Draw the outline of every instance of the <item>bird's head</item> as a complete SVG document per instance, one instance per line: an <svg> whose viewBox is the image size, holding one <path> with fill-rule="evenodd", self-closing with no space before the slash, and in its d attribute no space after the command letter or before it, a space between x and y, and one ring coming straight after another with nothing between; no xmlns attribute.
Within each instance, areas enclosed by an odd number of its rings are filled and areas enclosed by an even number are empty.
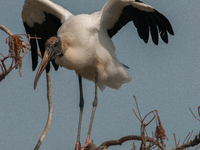
<svg viewBox="0 0 200 150"><path fill-rule="evenodd" d="M52 59L55 59L56 57L64 55L66 48L67 47L63 48L62 40L58 37L55 36L50 38L46 41L45 46L45 51L41 62L35 78L34 85L34 89L36 89L37 83L39 79L39 78L44 70Z"/></svg>

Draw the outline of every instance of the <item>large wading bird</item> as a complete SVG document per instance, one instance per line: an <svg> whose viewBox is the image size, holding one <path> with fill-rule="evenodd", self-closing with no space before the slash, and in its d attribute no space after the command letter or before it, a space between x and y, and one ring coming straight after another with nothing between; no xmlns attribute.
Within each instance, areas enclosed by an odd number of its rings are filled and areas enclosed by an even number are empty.
<svg viewBox="0 0 200 150"><path fill-rule="evenodd" d="M76 147L77 150L80 148L80 135L81 121L84 101L82 91L82 77L92 81L95 83L95 98L93 102L93 109L86 144L89 143L89 138L93 120L98 100L97 99L97 86L102 90L107 86L111 88L117 89L121 87L121 85L130 81L131 77L127 72L127 67L118 60L115 53L115 47L111 39L119 30L129 22L132 21L137 29L140 38L146 43L148 42L150 32L152 40L157 46L158 43L159 35L164 42L168 44L168 33L174 36L174 33L170 23L166 17L149 5L143 3L139 0L109 0L100 11L90 14L73 15L67 10L49 0L25 0L22 12L22 17L26 31L32 37L42 37L36 41L33 38L30 42L31 46L32 62L32 69L35 70L38 63L37 44L43 57L36 76L34 84L34 89L35 89L39 78L45 68L48 73L50 67L49 62L51 61L56 71L59 65L71 70L75 70L77 75L78 73L80 93L80 114Z"/></svg>

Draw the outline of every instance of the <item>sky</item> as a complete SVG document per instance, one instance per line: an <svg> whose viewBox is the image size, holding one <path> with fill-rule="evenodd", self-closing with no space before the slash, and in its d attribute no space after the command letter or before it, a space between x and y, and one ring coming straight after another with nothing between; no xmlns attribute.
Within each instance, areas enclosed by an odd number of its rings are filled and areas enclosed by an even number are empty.
<svg viewBox="0 0 200 150"><path fill-rule="evenodd" d="M106 140L117 139L130 134L140 135L140 123L134 114L132 108L136 109L136 105L132 95L136 96L142 117L151 111L157 109L168 139L165 143L168 149L175 147L173 134L174 132L178 140L181 136L181 144L189 132L193 131L192 140L199 131L199 122L194 118L189 110L190 107L196 116L198 116L197 109L200 104L200 44L199 40L200 36L200 21L199 8L200 0L186 1L178 0L174 1L144 0L143 2L149 4L168 18L171 23L175 33L174 36L169 35L169 43L167 44L160 40L158 46L154 45L150 37L148 44L146 44L139 38L136 29L132 23L128 24L113 37L113 41L115 45L117 57L122 63L130 67L129 72L132 77L132 81L122 86L118 91L107 87L103 92L98 89L98 97L99 101L96 112L93 126L91 136L97 146ZM46 96L46 78L45 73L42 74L35 90L33 88L36 71L33 72L31 68L31 56L29 51L22 63L22 77L20 77L18 70L13 70L0 84L0 149L9 150L15 149L26 150L34 149L35 146L45 126L48 114L48 108ZM78 78L74 71L61 68L57 71L51 70L52 93L53 109L53 116L50 128L44 141L40 148L42 150L56 149L60 150L67 149L74 149L76 141L78 124L79 110L79 99ZM24 0L8 0L6 1L0 1L0 23L7 27L16 34L24 34L25 32L21 17L21 12ZM52 0L57 4L61 5L75 15L82 13L92 13L101 9L108 0ZM84 95L85 103L83 115L81 138L82 146L86 138L92 107L92 102L94 98L94 83L87 80L83 80ZM4 43L7 36L3 31L0 31L0 43L1 47L0 52L6 56L8 52L8 46ZM132 149L132 140L119 146L110 147L109 150ZM150 137L156 126L155 121L146 129ZM140 143L136 141L138 148Z"/></svg>

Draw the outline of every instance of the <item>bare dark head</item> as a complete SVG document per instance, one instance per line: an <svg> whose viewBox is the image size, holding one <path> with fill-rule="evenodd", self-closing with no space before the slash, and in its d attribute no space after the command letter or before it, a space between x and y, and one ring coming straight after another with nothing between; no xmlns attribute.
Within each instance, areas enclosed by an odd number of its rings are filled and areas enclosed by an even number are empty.
<svg viewBox="0 0 200 150"><path fill-rule="evenodd" d="M36 89L37 81L38 83L39 78L44 70L47 66L49 62L53 59L54 59L58 56L62 56L63 54L62 46L62 42L60 38L55 36L50 38L46 41L45 46L45 52L43 58L41 62L37 73L35 78L34 85L34 89Z"/></svg>

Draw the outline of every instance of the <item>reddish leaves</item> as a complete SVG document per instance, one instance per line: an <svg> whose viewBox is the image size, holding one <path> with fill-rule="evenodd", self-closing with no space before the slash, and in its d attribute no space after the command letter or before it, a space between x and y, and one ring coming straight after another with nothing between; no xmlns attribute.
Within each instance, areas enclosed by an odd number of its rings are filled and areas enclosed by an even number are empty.
<svg viewBox="0 0 200 150"><path fill-rule="evenodd" d="M25 55L26 55L28 48L30 48L30 41L31 37L30 36L26 34L21 34L25 36L26 36L28 40L28 44L25 44L23 40L22 40L23 38L19 35L10 35L10 36L6 38L6 45L7 43L9 47L8 54L9 55L5 56L1 53L0 54L0 70L1 68L0 77L0 81L2 81L5 77L6 75L10 73L11 69L12 71L15 67L15 69L19 69L19 73L21 77L21 71L20 73L22 66L22 60ZM8 67L6 67L6 63L5 62L9 57L11 60L10 66ZM22 57L21 55L21 51L22 52L24 53ZM25 46L26 50L24 51L23 49Z"/></svg>
<svg viewBox="0 0 200 150"><path fill-rule="evenodd" d="M22 66L22 61L20 61L21 58L20 53L23 52L24 54L23 45L23 40L20 39L24 39L21 36L17 35L12 35L6 38L6 44L8 44L9 48L9 53L10 57L14 58L15 62L15 68L18 69L19 67L19 73L21 77L21 71L20 73Z"/></svg>
<svg viewBox="0 0 200 150"><path fill-rule="evenodd" d="M160 139L160 143L163 144L164 144L164 141L163 140L167 139L164 128L163 127L157 112L156 110L156 114L158 122L157 127L156 125L155 136L158 143Z"/></svg>

